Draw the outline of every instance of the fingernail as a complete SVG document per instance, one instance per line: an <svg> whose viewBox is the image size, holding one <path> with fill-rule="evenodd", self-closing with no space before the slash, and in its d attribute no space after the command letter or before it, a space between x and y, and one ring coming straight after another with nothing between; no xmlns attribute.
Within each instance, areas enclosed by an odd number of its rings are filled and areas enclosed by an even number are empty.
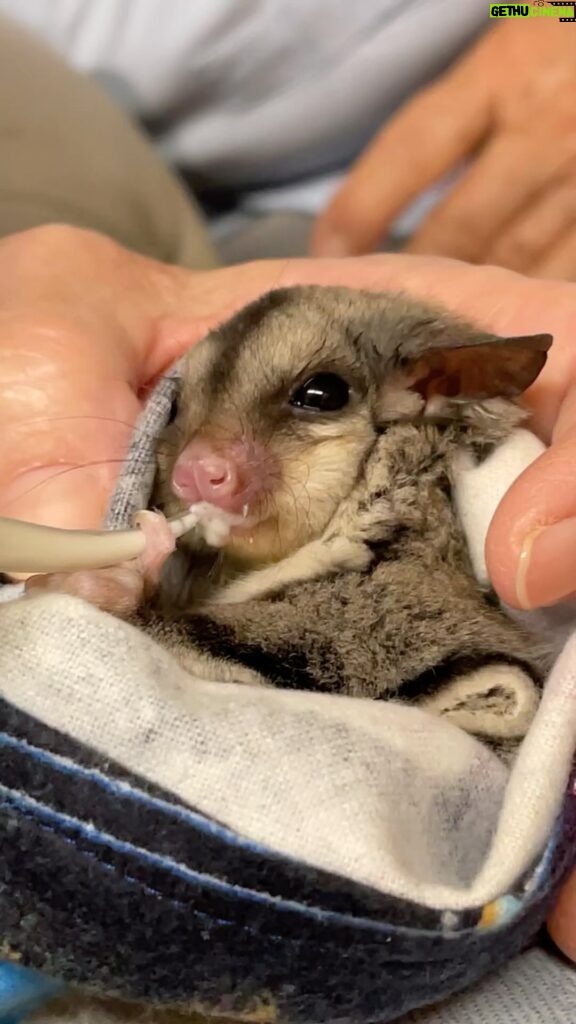
<svg viewBox="0 0 576 1024"><path fill-rule="evenodd" d="M156 522L159 518L157 514L150 510L145 509L141 509L133 516L132 523L133 528L142 528L144 524L151 524Z"/></svg>
<svg viewBox="0 0 576 1024"><path fill-rule="evenodd" d="M552 605L573 594L576 590L576 518L569 518L553 525L539 529L527 536L520 554L516 582L516 593L519 605L526 610Z"/></svg>
<svg viewBox="0 0 576 1024"><path fill-rule="evenodd" d="M346 239L342 236L336 233L329 232L322 235L313 245L313 251L315 256L323 258L342 258L350 256L352 254Z"/></svg>

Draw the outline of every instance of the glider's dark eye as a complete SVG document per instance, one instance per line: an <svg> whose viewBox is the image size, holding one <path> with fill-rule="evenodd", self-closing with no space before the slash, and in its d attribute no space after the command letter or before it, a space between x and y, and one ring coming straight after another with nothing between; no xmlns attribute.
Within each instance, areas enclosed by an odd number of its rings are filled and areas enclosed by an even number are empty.
<svg viewBox="0 0 576 1024"><path fill-rule="evenodd" d="M177 398L174 398L171 404L169 415L167 421L167 425L172 424L175 420L178 414L178 402Z"/></svg>
<svg viewBox="0 0 576 1024"><path fill-rule="evenodd" d="M291 396L290 403L295 408L311 412L324 413L336 412L342 409L348 404L350 396L350 387L340 376L330 373L320 373L312 377L298 388Z"/></svg>

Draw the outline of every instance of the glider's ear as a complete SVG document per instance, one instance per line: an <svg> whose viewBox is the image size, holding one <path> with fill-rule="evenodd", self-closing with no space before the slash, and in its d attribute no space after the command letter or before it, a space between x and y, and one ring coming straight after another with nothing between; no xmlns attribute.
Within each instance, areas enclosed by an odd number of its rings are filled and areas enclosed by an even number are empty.
<svg viewBox="0 0 576 1024"><path fill-rule="evenodd" d="M468 338L460 345L434 346L412 355L408 352L400 353L397 369L405 387L427 399L437 395L474 401L498 397L514 398L526 391L539 375L546 362L548 351L553 341L550 334L538 334L532 336L503 338L480 335L476 343Z"/></svg>

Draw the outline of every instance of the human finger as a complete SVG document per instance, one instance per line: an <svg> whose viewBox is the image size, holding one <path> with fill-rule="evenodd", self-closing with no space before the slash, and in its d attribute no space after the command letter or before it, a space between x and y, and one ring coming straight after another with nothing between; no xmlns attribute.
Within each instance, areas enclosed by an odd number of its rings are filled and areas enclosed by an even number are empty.
<svg viewBox="0 0 576 1024"><path fill-rule="evenodd" d="M534 273L534 276L543 276L540 271L543 263L552 256L566 237L572 234L576 228L576 182L570 181L557 187L551 187L533 204L522 210L518 216L513 219L488 250L484 261L525 273Z"/></svg>
<svg viewBox="0 0 576 1024"><path fill-rule="evenodd" d="M458 68L439 82L417 94L384 128L352 168L343 185L315 225L311 246L311 255L329 257L363 254L372 251L381 240L395 217L416 196L451 169L481 141L489 126L489 109L488 94L481 81Z"/></svg>

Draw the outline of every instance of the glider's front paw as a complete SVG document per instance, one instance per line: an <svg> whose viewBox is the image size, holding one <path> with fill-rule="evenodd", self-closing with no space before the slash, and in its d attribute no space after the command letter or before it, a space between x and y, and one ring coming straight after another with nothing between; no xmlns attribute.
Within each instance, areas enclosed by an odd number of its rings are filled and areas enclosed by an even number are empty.
<svg viewBox="0 0 576 1024"><path fill-rule="evenodd" d="M27 597L49 592L64 593L78 597L120 618L126 618L133 614L143 602L157 587L162 566L175 547L175 541L166 519L162 516L154 513L144 512L139 515L138 523L145 536L146 545L142 554L133 561L101 569L83 570L74 572L37 575L28 579L25 586Z"/></svg>

